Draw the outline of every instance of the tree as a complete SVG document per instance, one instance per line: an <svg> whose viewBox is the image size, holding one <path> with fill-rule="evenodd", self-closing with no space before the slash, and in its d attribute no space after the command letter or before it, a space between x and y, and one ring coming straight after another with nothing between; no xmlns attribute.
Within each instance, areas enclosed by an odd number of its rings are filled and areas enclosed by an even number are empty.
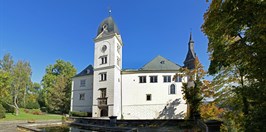
<svg viewBox="0 0 266 132"><path fill-rule="evenodd" d="M223 111L223 109L217 107L217 104L214 102L210 102L212 103L202 104L201 103L200 109L200 113L202 118L205 119L219 119Z"/></svg>
<svg viewBox="0 0 266 132"><path fill-rule="evenodd" d="M266 39L265 35L266 31L266 3L262 0L215 0L217 1L212 1L208 10L204 16L204 23L202 27L203 32L208 36L209 41L208 50L211 56L210 57L211 63L209 69L209 73L213 75L220 76L219 72L225 69L230 69L231 74L235 74L237 78L237 85L231 88L232 94L228 97L237 97L241 99L239 106L242 106L243 120L239 120L243 127L244 131L266 131L265 122L266 124L266 116L265 112L266 108L266 79L265 81L266 75L266 44L265 46Z"/></svg>
<svg viewBox="0 0 266 132"><path fill-rule="evenodd" d="M0 61L0 68L1 70L6 72L11 73L12 67L13 69L14 62L11 55L10 54L9 52L8 54L4 55L3 59L1 60Z"/></svg>
<svg viewBox="0 0 266 132"><path fill-rule="evenodd" d="M19 105L25 105L26 90L29 85L31 82L31 68L29 62L19 61L15 64L12 63L14 62L10 54L6 54L1 61L1 75L0 79L3 80L1 87L1 91L0 95L3 97L2 100L3 103L6 104L15 109L16 115L18 115L19 109Z"/></svg>
<svg viewBox="0 0 266 132"><path fill-rule="evenodd" d="M10 106L14 107L16 111L16 115L18 115L19 109L19 104L25 107L25 100L27 87L28 87L31 81L31 68L29 63L28 62L18 61L14 66L12 70L12 79L11 86L10 90L13 103L12 106L10 103Z"/></svg>
<svg viewBox="0 0 266 132"><path fill-rule="evenodd" d="M186 68L181 68L180 70L181 74L180 75L186 76L188 79L188 83L183 83L182 90L184 99L187 101L188 106L188 110L187 114L188 118L192 119L193 118L193 114L195 114L199 113L199 107L202 102L204 92L207 91L208 88L206 88L205 82L208 82L203 80L206 73L203 68L203 67L199 61L199 60L196 56L195 63L195 68L191 70L190 70ZM175 79L178 74L173 78Z"/></svg>
<svg viewBox="0 0 266 132"><path fill-rule="evenodd" d="M46 69L46 73L43 78L42 80L42 84L44 89L43 93L44 99L45 97L44 101L50 112L55 112L66 113L68 112L70 108L71 88L71 78L76 74L76 70L72 64L68 62L66 62L62 60L57 60L55 64L53 65L49 65Z"/></svg>
<svg viewBox="0 0 266 132"><path fill-rule="evenodd" d="M1 98L0 103L3 103L4 99L9 95L8 89L10 88L10 80L11 82L10 78L10 74L9 76L8 72L2 71L4 70L0 69L0 96Z"/></svg>
<svg viewBox="0 0 266 132"><path fill-rule="evenodd" d="M27 90L26 103L26 107L24 108L31 109L36 109L40 108L39 102L38 101L40 93L41 86L39 85L41 84L34 82L36 83L31 83L30 87Z"/></svg>

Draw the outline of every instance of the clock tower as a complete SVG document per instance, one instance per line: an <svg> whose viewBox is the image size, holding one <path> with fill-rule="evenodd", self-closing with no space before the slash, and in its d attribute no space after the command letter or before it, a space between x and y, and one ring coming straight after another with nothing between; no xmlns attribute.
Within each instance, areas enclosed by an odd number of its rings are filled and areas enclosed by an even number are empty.
<svg viewBox="0 0 266 132"><path fill-rule="evenodd" d="M111 16L110 16L103 20L98 28L97 36L94 40L95 44L94 49L94 68L93 91L93 106L92 117L103 117L116 116L119 120L121 117L121 80L122 58L122 46L123 46L121 37L118 29L116 25Z"/></svg>

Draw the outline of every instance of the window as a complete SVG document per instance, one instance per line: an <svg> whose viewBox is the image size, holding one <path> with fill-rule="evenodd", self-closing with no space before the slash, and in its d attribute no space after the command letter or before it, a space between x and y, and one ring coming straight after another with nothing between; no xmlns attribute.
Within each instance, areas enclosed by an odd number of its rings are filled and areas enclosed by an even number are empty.
<svg viewBox="0 0 266 132"><path fill-rule="evenodd" d="M120 58L117 58L117 65L120 66Z"/></svg>
<svg viewBox="0 0 266 132"><path fill-rule="evenodd" d="M81 93L79 97L79 100L85 100L85 93Z"/></svg>
<svg viewBox="0 0 266 132"><path fill-rule="evenodd" d="M157 83L157 76L150 76L150 83Z"/></svg>
<svg viewBox="0 0 266 132"><path fill-rule="evenodd" d="M117 52L120 53L120 47L121 46L117 45Z"/></svg>
<svg viewBox="0 0 266 132"><path fill-rule="evenodd" d="M171 76L163 76L164 80L164 82L171 82Z"/></svg>
<svg viewBox="0 0 266 132"><path fill-rule="evenodd" d="M106 98L106 88L101 88L100 91L101 91L100 98Z"/></svg>
<svg viewBox="0 0 266 132"><path fill-rule="evenodd" d="M151 101L151 94L146 94L146 101Z"/></svg>
<svg viewBox="0 0 266 132"><path fill-rule="evenodd" d="M85 87L86 85L86 80L80 80L80 87Z"/></svg>
<svg viewBox="0 0 266 132"><path fill-rule="evenodd" d="M102 56L100 57L101 63L102 64L107 64L107 56Z"/></svg>
<svg viewBox="0 0 266 132"><path fill-rule="evenodd" d="M146 76L139 76L139 83L146 83Z"/></svg>
<svg viewBox="0 0 266 132"><path fill-rule="evenodd" d="M170 94L176 94L176 89L174 84L171 84L170 87Z"/></svg>
<svg viewBox="0 0 266 132"><path fill-rule="evenodd" d="M176 79L175 82L182 82L182 76L178 75L177 77L176 75Z"/></svg>
<svg viewBox="0 0 266 132"><path fill-rule="evenodd" d="M106 81L107 79L107 73L105 72L106 73L102 73L98 74L100 75L100 81Z"/></svg>

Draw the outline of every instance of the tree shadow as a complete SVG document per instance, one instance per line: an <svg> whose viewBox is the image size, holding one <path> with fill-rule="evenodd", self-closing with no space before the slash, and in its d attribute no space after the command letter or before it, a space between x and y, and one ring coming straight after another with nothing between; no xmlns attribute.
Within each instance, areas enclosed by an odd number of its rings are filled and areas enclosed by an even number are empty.
<svg viewBox="0 0 266 132"><path fill-rule="evenodd" d="M170 100L168 104L167 102L167 104L162 111L159 112L159 117L158 115L157 119L180 119L184 118L185 114L184 111L182 111L178 113L176 113L176 111L181 102L180 99L181 98L177 99L176 99L173 101Z"/></svg>

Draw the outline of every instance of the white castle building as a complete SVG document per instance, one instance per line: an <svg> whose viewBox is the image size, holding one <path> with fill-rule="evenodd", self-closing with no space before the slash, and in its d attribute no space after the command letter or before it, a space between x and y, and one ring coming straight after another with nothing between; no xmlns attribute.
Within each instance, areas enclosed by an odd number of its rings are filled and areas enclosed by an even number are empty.
<svg viewBox="0 0 266 132"><path fill-rule="evenodd" d="M173 80L174 75L180 71L181 66L161 56L156 57L141 68L134 70L122 70L122 54L123 44L121 36L118 29L111 16L103 20L98 29L97 35L94 40L95 44L94 49L94 66L90 65L74 77L72 83L71 106L71 111L80 112L90 112L92 117L100 117L117 116L118 119L181 119L185 116L187 109L186 101L183 99L182 90L181 92L182 83L188 80L184 77L179 77L175 80ZM188 45L188 52L184 62L184 66L190 69L194 68L194 61L196 56L194 52L194 43L190 34L190 39Z"/></svg>

